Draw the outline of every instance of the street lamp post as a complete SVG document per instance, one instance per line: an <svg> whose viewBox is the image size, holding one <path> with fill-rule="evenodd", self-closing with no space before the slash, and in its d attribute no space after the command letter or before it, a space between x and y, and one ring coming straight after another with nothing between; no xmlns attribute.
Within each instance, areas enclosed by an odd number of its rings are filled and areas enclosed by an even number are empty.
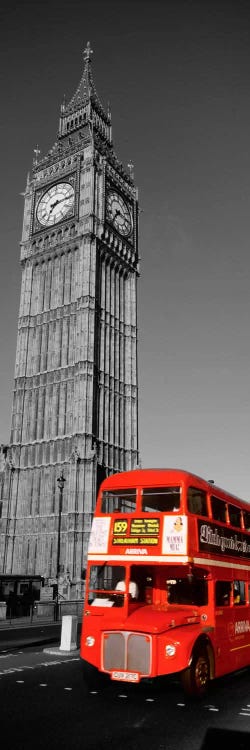
<svg viewBox="0 0 250 750"><path fill-rule="evenodd" d="M7 566L8 552L9 538L10 516L11 500L13 480L15 467L10 457L8 464L9 468L9 476L8 497L7 512L5 537L4 552L3 569L3 573L7 573ZM14 544L14 538L13 541Z"/></svg>
<svg viewBox="0 0 250 750"><path fill-rule="evenodd" d="M56 599L56 620L58 620L59 606L59 587L60 565L60 557L61 535L61 522L62 508L63 494L64 484L66 480L64 476L62 471L60 476L57 479L59 490L59 504L58 527L58 533L57 550L56 573L57 588Z"/></svg>

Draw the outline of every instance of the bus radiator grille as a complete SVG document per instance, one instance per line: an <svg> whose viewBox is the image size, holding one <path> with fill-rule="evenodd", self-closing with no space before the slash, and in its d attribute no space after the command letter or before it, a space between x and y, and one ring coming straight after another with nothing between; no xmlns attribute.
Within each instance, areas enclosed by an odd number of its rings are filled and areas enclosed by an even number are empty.
<svg viewBox="0 0 250 750"><path fill-rule="evenodd" d="M127 632L115 633L106 631L103 635L103 668L107 671L118 670L135 671L144 676L150 675L151 655L152 644L150 636L138 634Z"/></svg>

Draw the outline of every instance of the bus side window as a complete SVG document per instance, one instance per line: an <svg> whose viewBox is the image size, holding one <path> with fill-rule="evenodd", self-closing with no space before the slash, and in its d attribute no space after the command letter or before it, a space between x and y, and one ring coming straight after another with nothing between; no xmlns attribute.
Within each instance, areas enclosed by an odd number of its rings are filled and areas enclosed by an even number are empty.
<svg viewBox="0 0 250 750"><path fill-rule="evenodd" d="M245 530L250 531L250 512L246 510L243 510L244 526Z"/></svg>
<svg viewBox="0 0 250 750"><path fill-rule="evenodd" d="M234 604L237 605L243 605L246 603L245 590L245 585L244 581L235 580L233 584Z"/></svg>
<svg viewBox="0 0 250 750"><path fill-rule="evenodd" d="M201 515L206 517L208 515L207 510L206 496L206 492L197 488L193 487L188 487L188 492L187 496L188 500L188 508L189 512L194 514Z"/></svg>
<svg viewBox="0 0 250 750"><path fill-rule="evenodd" d="M236 527L241 528L241 510L230 504L228 504L228 508L229 520L230 524Z"/></svg>
<svg viewBox="0 0 250 750"><path fill-rule="evenodd" d="M218 581L216 582L215 591L215 603L217 607L228 606L230 605L230 601L231 583L228 581Z"/></svg>
<svg viewBox="0 0 250 750"><path fill-rule="evenodd" d="M211 503L212 515L213 519L218 521L225 522L226 522L226 504L223 499L222 501L221 499L214 496L211 496Z"/></svg>

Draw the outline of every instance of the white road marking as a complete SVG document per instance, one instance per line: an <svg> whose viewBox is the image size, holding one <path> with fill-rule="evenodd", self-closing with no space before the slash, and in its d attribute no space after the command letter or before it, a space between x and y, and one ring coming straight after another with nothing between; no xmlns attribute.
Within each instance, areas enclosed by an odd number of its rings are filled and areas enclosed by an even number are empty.
<svg viewBox="0 0 250 750"><path fill-rule="evenodd" d="M47 687L47 684L45 683L40 683L39 686L43 687Z"/></svg>
<svg viewBox="0 0 250 750"><path fill-rule="evenodd" d="M72 688L70 687L65 687L64 690L68 691L72 691Z"/></svg>
<svg viewBox="0 0 250 750"><path fill-rule="evenodd" d="M18 667L8 668L1 671L0 670L0 675L4 675L22 671L29 669L30 670L35 670L36 668L54 666L54 665L63 664L66 662L79 661L79 657L74 657L72 658L67 658L59 660L48 662L44 662L34 665L25 665L22 667Z"/></svg>
<svg viewBox="0 0 250 750"><path fill-rule="evenodd" d="M0 675L3 675L7 673L7 674L12 673L14 673L18 670L16 669L12 669L8 668L10 669L5 670L2 672L0 672Z"/></svg>
<svg viewBox="0 0 250 750"><path fill-rule="evenodd" d="M17 680L15 681L19 684L23 684L24 682L24 680Z"/></svg>
<svg viewBox="0 0 250 750"><path fill-rule="evenodd" d="M142 727L146 720L146 717L143 717L140 721L136 722L133 726L135 727L133 728L137 728L140 729Z"/></svg>

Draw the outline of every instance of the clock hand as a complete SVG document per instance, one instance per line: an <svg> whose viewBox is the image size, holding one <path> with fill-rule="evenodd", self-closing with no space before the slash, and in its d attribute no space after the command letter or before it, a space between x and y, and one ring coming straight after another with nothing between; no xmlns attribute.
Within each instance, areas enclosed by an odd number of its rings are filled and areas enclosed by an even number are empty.
<svg viewBox="0 0 250 750"><path fill-rule="evenodd" d="M52 205L51 203L50 214L51 212L54 208L56 206L61 202L63 202L70 199L71 197L72 196L69 196L65 197L61 199L56 200Z"/></svg>
<svg viewBox="0 0 250 750"><path fill-rule="evenodd" d="M52 204L51 205L49 214L50 212L51 214L51 212L54 208L59 202L59 200L57 200Z"/></svg>
<svg viewBox="0 0 250 750"><path fill-rule="evenodd" d="M66 196L60 199L58 199L56 203L59 203L63 201L71 200L71 197L73 196Z"/></svg>

